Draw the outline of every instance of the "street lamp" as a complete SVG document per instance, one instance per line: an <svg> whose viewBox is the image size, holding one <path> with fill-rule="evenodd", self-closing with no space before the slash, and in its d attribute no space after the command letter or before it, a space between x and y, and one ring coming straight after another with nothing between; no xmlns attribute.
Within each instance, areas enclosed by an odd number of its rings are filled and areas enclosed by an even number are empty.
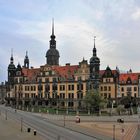
<svg viewBox="0 0 140 140"><path fill-rule="evenodd" d="M137 108L138 120L138 130L140 127L140 108L139 104Z"/></svg>
<svg viewBox="0 0 140 140"><path fill-rule="evenodd" d="M91 84L90 79L87 79L86 84L86 94L89 94L91 88ZM86 107L87 111L88 110L87 114L88 113L89 116L91 112L90 113L90 108L87 104Z"/></svg>
<svg viewBox="0 0 140 140"><path fill-rule="evenodd" d="M7 120L7 110L5 110L5 120Z"/></svg>
<svg viewBox="0 0 140 140"><path fill-rule="evenodd" d="M21 133L23 130L23 118L21 116Z"/></svg>
<svg viewBox="0 0 140 140"><path fill-rule="evenodd" d="M63 117L64 117L64 128L65 126L65 113Z"/></svg>
<svg viewBox="0 0 140 140"><path fill-rule="evenodd" d="M113 140L115 140L115 124L113 124Z"/></svg>
<svg viewBox="0 0 140 140"><path fill-rule="evenodd" d="M111 103L111 116L113 111L115 101L114 99Z"/></svg>

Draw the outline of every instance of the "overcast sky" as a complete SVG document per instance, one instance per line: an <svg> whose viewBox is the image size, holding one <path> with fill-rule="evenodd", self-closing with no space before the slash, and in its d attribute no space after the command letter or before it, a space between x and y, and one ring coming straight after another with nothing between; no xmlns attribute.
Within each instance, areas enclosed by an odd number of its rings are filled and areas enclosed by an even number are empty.
<svg viewBox="0 0 140 140"><path fill-rule="evenodd" d="M11 48L13 48L14 58L14 62L17 67L18 61L22 66L25 55L27 49L30 61L30 66L37 67L46 63L46 57L45 59L46 52L49 48L49 43L51 32L52 18L54 18L56 40L57 42L57 48L60 54L60 65L65 65L65 63L77 64L84 58L89 61L89 60L92 55L92 51L94 42L93 38L96 36L96 42L97 54L101 61L101 69L105 69L108 64L114 70L117 65L120 70L124 70L126 71L130 69L135 72L140 72L140 54L139 50L140 46L140 0L0 0L0 81L4 81L7 80L7 67L10 62Z"/></svg>

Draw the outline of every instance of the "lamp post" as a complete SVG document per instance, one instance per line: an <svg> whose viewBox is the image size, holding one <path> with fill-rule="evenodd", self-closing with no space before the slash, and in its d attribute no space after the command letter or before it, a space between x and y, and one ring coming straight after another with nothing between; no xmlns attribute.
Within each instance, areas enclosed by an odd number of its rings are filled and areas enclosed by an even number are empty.
<svg viewBox="0 0 140 140"><path fill-rule="evenodd" d="M138 118L138 130L140 127L140 108L139 104L137 108Z"/></svg>
<svg viewBox="0 0 140 140"><path fill-rule="evenodd" d="M65 113L63 117L64 117L64 128L65 126Z"/></svg>
<svg viewBox="0 0 140 140"><path fill-rule="evenodd" d="M90 94L89 93L91 89L91 82L89 78L86 82L86 94ZM91 109L89 105L86 106L88 110L87 114L88 113L89 116L91 113Z"/></svg>
<svg viewBox="0 0 140 140"><path fill-rule="evenodd" d="M21 133L23 129L23 118L21 116Z"/></svg>
<svg viewBox="0 0 140 140"><path fill-rule="evenodd" d="M113 126L113 140L115 140L115 123Z"/></svg>
<svg viewBox="0 0 140 140"><path fill-rule="evenodd" d="M68 110L68 80L66 78L66 99L65 97L66 101L66 113L68 116L69 111Z"/></svg>
<svg viewBox="0 0 140 140"><path fill-rule="evenodd" d="M7 120L7 110L5 110L5 120Z"/></svg>
<svg viewBox="0 0 140 140"><path fill-rule="evenodd" d="M115 101L114 99L111 103L111 117L112 115L112 114L114 106Z"/></svg>

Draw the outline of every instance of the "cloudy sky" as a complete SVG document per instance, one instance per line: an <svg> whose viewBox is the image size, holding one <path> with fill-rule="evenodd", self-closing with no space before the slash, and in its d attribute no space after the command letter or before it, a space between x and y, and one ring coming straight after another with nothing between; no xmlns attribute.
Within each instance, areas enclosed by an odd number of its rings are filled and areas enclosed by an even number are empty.
<svg viewBox="0 0 140 140"><path fill-rule="evenodd" d="M13 47L14 57L14 62L16 66L19 62L22 66L25 55L27 49L30 61L30 66L37 67L46 63L45 54L49 47L49 43L51 32L52 18L54 18L55 24L55 32L57 44L57 48L60 53L60 65L65 65L65 63L77 64L84 58L89 61L89 60L92 55L92 51L94 42L93 38L96 36L96 46L98 55L101 61L101 69L105 69L108 64L113 70L117 65L120 70L124 70L126 71L131 68L134 72L140 72L140 62L139 64L140 56L139 48L140 46L140 0L0 0L0 82L7 80L7 67L10 61L11 49Z"/></svg>

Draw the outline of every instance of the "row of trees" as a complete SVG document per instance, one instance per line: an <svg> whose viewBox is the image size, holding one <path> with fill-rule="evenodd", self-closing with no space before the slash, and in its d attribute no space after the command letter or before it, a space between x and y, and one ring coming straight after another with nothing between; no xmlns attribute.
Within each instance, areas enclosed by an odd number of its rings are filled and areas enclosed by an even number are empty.
<svg viewBox="0 0 140 140"><path fill-rule="evenodd" d="M114 102L107 99L102 98L100 95L98 90L91 90L89 91L88 91L86 95L84 100L86 107L92 111L95 111L93 112L97 111L99 114L99 115L101 114L101 110L108 107L111 108L110 111L111 115L112 114L112 110L114 105L113 103ZM125 96L127 97L124 97L118 100L117 105L115 102L116 112L120 115L122 113L128 112L128 114L133 114L133 107L136 107L134 108L138 107L138 102L136 98L129 96Z"/></svg>

